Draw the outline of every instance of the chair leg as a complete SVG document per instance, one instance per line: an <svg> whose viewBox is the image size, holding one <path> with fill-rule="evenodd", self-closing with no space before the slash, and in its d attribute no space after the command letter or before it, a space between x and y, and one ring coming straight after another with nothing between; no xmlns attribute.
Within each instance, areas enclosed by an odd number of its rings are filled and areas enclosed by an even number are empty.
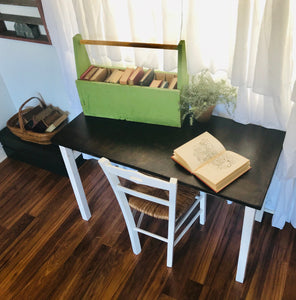
<svg viewBox="0 0 296 300"><path fill-rule="evenodd" d="M141 247L139 239L138 233L134 231L135 232L131 235L130 233L130 238L132 246L132 247L134 254L138 255L141 251Z"/></svg>
<svg viewBox="0 0 296 300"><path fill-rule="evenodd" d="M136 227L134 225L134 227L128 224L128 222L126 222L126 223L130 238L132 247L134 254L138 255L141 251L141 246L138 233L138 232L132 229Z"/></svg>
<svg viewBox="0 0 296 300"><path fill-rule="evenodd" d="M175 231L175 219L173 218L169 218L168 225L168 234L167 251L167 267L172 267L173 263L173 251L174 247Z"/></svg>
<svg viewBox="0 0 296 300"><path fill-rule="evenodd" d="M134 220L132 212L129 206L126 201L126 203L119 203L120 206L125 220L128 231L130 238L132 246L133 251L136 255L140 253L141 251L141 246L138 233L135 229L136 227L135 220Z"/></svg>
<svg viewBox="0 0 296 300"><path fill-rule="evenodd" d="M204 192L200 191L200 210L201 208L200 223L202 225L204 225L206 220L206 202L207 194Z"/></svg>
<svg viewBox="0 0 296 300"><path fill-rule="evenodd" d="M167 267L172 267L173 263L173 253L174 243L172 242L173 243L168 242L167 247Z"/></svg>

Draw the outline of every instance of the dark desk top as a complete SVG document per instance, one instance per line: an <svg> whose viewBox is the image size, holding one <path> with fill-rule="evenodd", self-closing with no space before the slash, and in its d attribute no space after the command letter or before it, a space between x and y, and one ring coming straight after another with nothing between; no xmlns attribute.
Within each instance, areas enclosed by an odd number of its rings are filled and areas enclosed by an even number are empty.
<svg viewBox="0 0 296 300"><path fill-rule="evenodd" d="M243 125L228 119L212 116L210 121L206 123L198 123L194 126L186 126L179 128L131 122L94 117L87 117L82 113L63 128L60 132L56 134L52 141L55 144L98 157L104 156L115 162L141 170L167 177L175 177L181 182L211 194L216 194L194 176L178 165L170 158L174 149L205 131L209 132L218 139L227 149L238 153L250 159L252 169L217 194L222 197L257 209L261 208L277 162L281 151L285 132L269 129L254 125Z"/></svg>

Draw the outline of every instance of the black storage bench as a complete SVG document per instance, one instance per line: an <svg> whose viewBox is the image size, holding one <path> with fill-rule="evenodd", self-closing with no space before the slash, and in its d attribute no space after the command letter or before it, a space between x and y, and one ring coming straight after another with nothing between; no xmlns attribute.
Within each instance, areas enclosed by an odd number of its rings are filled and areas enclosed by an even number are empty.
<svg viewBox="0 0 296 300"><path fill-rule="evenodd" d="M7 156L14 159L24 162L52 172L60 175L68 177L68 175L58 146L52 144L48 145L42 145L34 143L24 141L19 138L10 132L10 130L6 127L0 131L0 141ZM76 158L77 167L81 166L84 161L82 154Z"/></svg>

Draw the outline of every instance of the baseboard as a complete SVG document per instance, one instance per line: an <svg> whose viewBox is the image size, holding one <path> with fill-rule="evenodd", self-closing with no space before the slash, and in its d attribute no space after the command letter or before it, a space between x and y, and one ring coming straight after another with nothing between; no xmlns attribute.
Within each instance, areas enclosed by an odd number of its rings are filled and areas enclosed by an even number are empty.
<svg viewBox="0 0 296 300"><path fill-rule="evenodd" d="M7 157L7 156L3 148L1 142L0 145L0 163L6 159Z"/></svg>

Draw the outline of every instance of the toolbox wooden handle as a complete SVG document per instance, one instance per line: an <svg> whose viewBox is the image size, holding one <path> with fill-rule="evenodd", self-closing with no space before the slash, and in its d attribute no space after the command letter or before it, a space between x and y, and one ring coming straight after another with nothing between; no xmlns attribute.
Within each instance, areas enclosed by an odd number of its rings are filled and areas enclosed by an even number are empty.
<svg viewBox="0 0 296 300"><path fill-rule="evenodd" d="M80 44L95 45L114 46L129 47L148 48L162 49L173 50L178 50L178 45L172 44L162 44L152 43L132 42L113 41L93 40L80 40Z"/></svg>

